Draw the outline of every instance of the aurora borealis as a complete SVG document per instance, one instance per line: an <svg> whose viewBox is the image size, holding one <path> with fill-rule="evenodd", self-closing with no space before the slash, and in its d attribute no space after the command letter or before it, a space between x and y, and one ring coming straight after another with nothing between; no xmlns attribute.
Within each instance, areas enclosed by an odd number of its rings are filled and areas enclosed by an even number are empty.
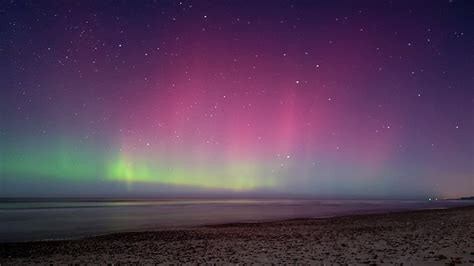
<svg viewBox="0 0 474 266"><path fill-rule="evenodd" d="M132 196L188 195L195 193L223 193L261 195L293 195L331 197L455 197L471 195L474 191L474 7L472 1L163 1L3 1L0 5L0 191L2 196L60 195L65 196Z"/></svg>

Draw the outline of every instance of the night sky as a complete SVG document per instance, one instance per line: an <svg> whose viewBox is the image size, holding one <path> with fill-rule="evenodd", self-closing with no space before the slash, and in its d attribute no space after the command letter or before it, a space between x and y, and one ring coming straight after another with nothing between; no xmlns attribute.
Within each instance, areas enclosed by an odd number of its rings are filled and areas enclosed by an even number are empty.
<svg viewBox="0 0 474 266"><path fill-rule="evenodd" d="M122 196L205 195L281 195L372 198L454 197L474 195L474 1L202 1L52 1L0 1L0 195L5 196Z"/></svg>

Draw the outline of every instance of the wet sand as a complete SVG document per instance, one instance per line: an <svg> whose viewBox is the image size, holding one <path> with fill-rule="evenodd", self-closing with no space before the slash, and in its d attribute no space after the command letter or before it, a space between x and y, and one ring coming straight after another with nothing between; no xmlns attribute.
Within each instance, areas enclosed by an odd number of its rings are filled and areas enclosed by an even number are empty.
<svg viewBox="0 0 474 266"><path fill-rule="evenodd" d="M186 228L148 232L122 233L72 240L31 242L0 244L0 264L61 263L210 263L319 263L380 264L394 263L433 264L459 263L470 265L474 264L474 206L449 209L414 211L398 213L379 214L313 219L300 219L275 222L232 224Z"/></svg>

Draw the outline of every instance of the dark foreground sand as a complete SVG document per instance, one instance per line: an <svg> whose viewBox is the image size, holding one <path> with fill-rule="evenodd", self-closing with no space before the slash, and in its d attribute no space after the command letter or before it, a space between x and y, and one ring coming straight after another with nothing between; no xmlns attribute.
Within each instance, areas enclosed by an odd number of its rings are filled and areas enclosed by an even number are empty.
<svg viewBox="0 0 474 266"><path fill-rule="evenodd" d="M141 233L122 233L77 240L0 244L0 264L51 263L177 263L182 262L239 263L245 262L264 263L315 263L384 264L388 263L431 264L462 263L471 266L474 262L474 206L452 209L416 211L400 213L366 215L320 219L302 219L277 222L242 224L233 224Z"/></svg>

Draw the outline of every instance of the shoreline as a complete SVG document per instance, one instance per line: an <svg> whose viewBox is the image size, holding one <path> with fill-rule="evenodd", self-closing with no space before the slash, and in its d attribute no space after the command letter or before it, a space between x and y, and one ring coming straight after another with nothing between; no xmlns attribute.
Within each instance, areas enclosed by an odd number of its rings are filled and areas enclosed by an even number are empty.
<svg viewBox="0 0 474 266"><path fill-rule="evenodd" d="M409 263L474 263L474 205L443 209L430 209L370 214L360 214L323 218L299 218L276 221L265 221L181 227L160 230L133 232L124 232L85 237L77 239L0 243L0 264L57 263L85 263L89 262L104 263L134 262L145 263L184 263L189 262L234 263L258 262L263 263Z"/></svg>
<svg viewBox="0 0 474 266"><path fill-rule="evenodd" d="M28 243L43 242L66 241L75 241L98 237L119 234L157 232L166 231L181 230L198 229L203 227L227 225L228 224L236 225L261 224L279 222L283 222L295 220L313 220L326 219L372 215L379 215L397 213L406 213L423 211L436 210L457 209L459 208L474 207L474 201L472 201L472 205L445 207L430 207L414 209L405 209L405 208L385 210L362 210L350 211L346 213L324 216L305 217L285 218L266 219L256 220L252 220L241 222L234 222L214 223L195 225L172 226L152 227L139 229L135 229L97 233L86 234L79 236L68 237L48 238L28 240L12 241L0 242L0 246L4 244L11 244Z"/></svg>

